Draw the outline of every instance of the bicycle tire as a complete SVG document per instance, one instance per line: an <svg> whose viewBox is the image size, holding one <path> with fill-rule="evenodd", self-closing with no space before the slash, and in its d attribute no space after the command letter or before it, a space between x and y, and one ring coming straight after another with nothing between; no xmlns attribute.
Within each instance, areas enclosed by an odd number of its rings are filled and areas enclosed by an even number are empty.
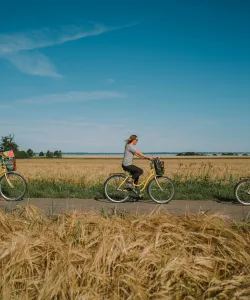
<svg viewBox="0 0 250 300"><path fill-rule="evenodd" d="M10 201L17 201L23 198L27 190L27 183L25 179L19 174L13 172L9 172L0 177L0 194L5 200ZM7 180L6 178L7 175Z"/></svg>
<svg viewBox="0 0 250 300"><path fill-rule="evenodd" d="M248 206L250 205L250 179L243 179L236 184L234 192L235 194L235 196L238 202L241 204ZM245 184L245 188L244 186Z"/></svg>
<svg viewBox="0 0 250 300"><path fill-rule="evenodd" d="M107 199L115 203L122 203L128 200L129 199L129 195L126 195L125 192L121 191L118 191L117 189L119 185L126 177L127 176L120 174L116 174L118 175L113 175L108 178L107 179L104 184L104 192ZM116 178L116 185L114 188L113 196L111 191L108 191L108 186L110 183L110 182L115 180Z"/></svg>
<svg viewBox="0 0 250 300"><path fill-rule="evenodd" d="M164 193L159 187L155 179L156 178L152 178L149 183L148 186L148 193L151 199L157 203L160 204L165 204L170 202L173 198L175 193L175 189L173 181L169 178L165 176L158 175L156 177L160 186L162 187L162 183L159 181L165 181L166 188L165 192L166 191L167 198L165 199L160 199L163 197L163 193ZM159 200L158 198L159 195Z"/></svg>

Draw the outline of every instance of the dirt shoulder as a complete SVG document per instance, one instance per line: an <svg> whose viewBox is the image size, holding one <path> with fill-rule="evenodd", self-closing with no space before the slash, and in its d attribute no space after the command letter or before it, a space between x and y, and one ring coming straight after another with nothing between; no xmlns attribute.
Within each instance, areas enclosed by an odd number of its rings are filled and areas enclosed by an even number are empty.
<svg viewBox="0 0 250 300"><path fill-rule="evenodd" d="M201 213L223 215L238 221L246 221L250 222L250 206L243 206L236 203L226 202L218 202L210 200L173 200L168 204L160 205L146 200L142 200L138 202L129 202L117 204L105 200L83 199L70 199L34 198L27 198L22 201L10 202L1 199L0 204L0 209L4 211L9 211L16 208L16 206L34 205L43 210L47 214L67 212L74 210L84 211L95 210L97 211L113 209L125 210L134 214L146 214L153 213L160 210L177 215L183 215L191 213Z"/></svg>

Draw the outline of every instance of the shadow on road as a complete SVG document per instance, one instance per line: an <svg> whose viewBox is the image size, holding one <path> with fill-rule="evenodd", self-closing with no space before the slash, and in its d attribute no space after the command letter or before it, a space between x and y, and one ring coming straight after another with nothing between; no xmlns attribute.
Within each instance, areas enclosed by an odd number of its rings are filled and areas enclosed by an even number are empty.
<svg viewBox="0 0 250 300"><path fill-rule="evenodd" d="M221 203L236 205L241 205L235 198L231 197L227 197L219 195L214 195L215 201Z"/></svg>
<svg viewBox="0 0 250 300"><path fill-rule="evenodd" d="M139 199L130 197L126 202L123 203L132 203L137 202L151 204L156 204L155 202L149 199L142 199L144 198ZM104 198L95 197L94 200L98 202L107 203L120 204L118 203L120 202L116 203Z"/></svg>

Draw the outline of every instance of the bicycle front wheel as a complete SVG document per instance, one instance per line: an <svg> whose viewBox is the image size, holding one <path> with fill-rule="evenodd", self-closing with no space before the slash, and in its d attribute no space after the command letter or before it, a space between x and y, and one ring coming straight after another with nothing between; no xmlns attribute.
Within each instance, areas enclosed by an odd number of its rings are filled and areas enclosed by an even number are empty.
<svg viewBox="0 0 250 300"><path fill-rule="evenodd" d="M173 181L167 177L163 176L156 176L156 178L154 178L149 182L148 189L148 193L151 199L157 203L162 204L168 203L173 199L175 191Z"/></svg>
<svg viewBox="0 0 250 300"><path fill-rule="evenodd" d="M0 195L5 199L9 201L15 201L19 200L23 197L27 190L27 184L24 178L20 175L16 173L7 173L1 177L0 180Z"/></svg>
<svg viewBox="0 0 250 300"><path fill-rule="evenodd" d="M245 180L241 180L235 187L235 196L238 202L244 205L250 205L250 179L243 179Z"/></svg>
<svg viewBox="0 0 250 300"><path fill-rule="evenodd" d="M126 177L125 175L119 174L118 175L114 175L108 178L104 184L104 188L105 196L111 201L117 203L121 203L126 201L130 197L127 195L127 191L121 187L119 189L119 187L122 183Z"/></svg>

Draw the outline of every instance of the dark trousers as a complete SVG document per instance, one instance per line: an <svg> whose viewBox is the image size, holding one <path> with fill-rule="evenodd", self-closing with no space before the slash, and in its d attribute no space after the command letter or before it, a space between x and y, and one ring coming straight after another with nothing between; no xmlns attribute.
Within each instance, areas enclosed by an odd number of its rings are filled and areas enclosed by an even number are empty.
<svg viewBox="0 0 250 300"><path fill-rule="evenodd" d="M129 172L132 176L133 181L134 179L134 184L138 184L139 176L143 174L143 170L140 168L134 165L132 165L126 166L122 165L123 170Z"/></svg>

